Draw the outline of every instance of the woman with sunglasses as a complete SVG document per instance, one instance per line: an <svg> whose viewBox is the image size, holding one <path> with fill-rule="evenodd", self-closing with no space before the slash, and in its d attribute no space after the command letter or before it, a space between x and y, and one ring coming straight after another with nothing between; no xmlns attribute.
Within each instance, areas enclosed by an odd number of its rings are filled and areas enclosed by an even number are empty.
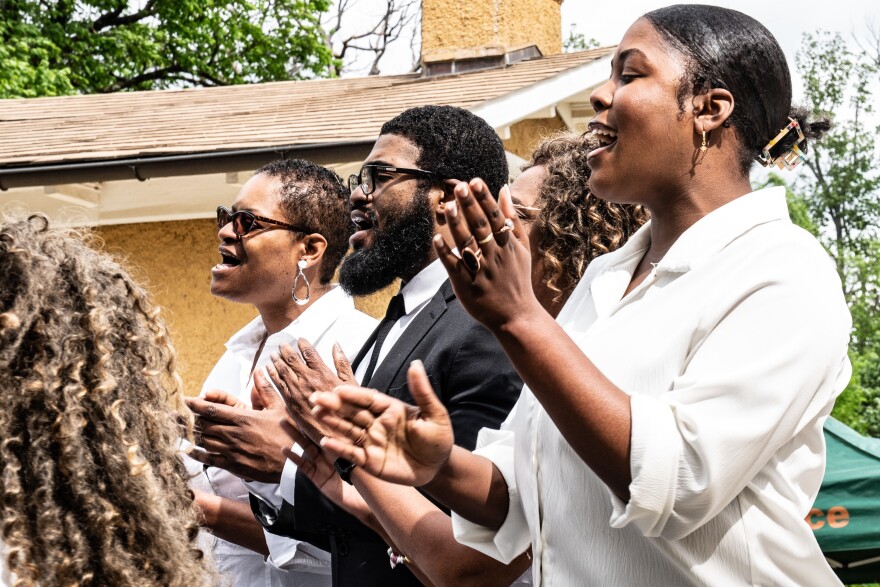
<svg viewBox="0 0 880 587"><path fill-rule="evenodd" d="M458 184L446 212L454 242L434 241L462 304L497 337L526 384L504 431L483 430L475 454L452 447L448 418L419 366L412 367L410 389L420 411L409 414L383 395L348 385L314 396L334 437L322 441L323 446L386 480L421 486L454 511L457 538L503 562L532 547L534 582L558 585L839 585L804 519L822 482L825 457L823 423L852 373L846 354L851 322L835 267L817 241L790 221L782 187L752 192L748 173L754 161L791 168L829 125L791 106L791 80L784 55L769 30L737 10L683 4L649 12L631 26L616 49L609 79L590 95L596 115L589 125L600 145L589 152L592 192L610 202L643 204L652 217L620 250L594 260L555 322L540 306L530 287L528 246L507 194L497 204L480 180Z"/></svg>
<svg viewBox="0 0 880 587"><path fill-rule="evenodd" d="M239 303L252 304L260 314L228 341L226 351L205 382L201 400L188 400L201 416L201 450L193 455L200 462L217 466L195 466L193 485L205 522L214 535L203 534L211 544L218 570L230 577L234 586L296 585L305 586L330 584L329 555L310 545L264 533L248 506L249 491L272 503L276 499L284 462L282 434L276 434L281 417L288 415L279 397L253 397L262 409L252 415L263 418L256 431L263 435L259 454L246 457L277 463L271 481L246 483L222 467L233 468L211 450L232 441L208 413L221 413L224 404L237 407L251 406L255 371L262 369L283 342L294 345L300 337L311 343L326 363L332 364L335 344L351 359L375 328L376 320L354 309L353 300L331 281L346 251L353 228L349 214L347 189L333 172L304 160L281 160L262 167L240 190L230 210L222 206L217 210L220 261L212 270L211 293Z"/></svg>

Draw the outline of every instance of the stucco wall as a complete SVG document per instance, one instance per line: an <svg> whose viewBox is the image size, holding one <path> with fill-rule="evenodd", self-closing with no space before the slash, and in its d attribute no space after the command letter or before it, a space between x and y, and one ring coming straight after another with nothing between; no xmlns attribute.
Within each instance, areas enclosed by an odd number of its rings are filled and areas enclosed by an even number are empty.
<svg viewBox="0 0 880 587"><path fill-rule="evenodd" d="M506 150L528 160L534 149L543 138L567 128L564 122L557 116L553 118L529 119L514 123L510 129L510 138L502 142Z"/></svg>
<svg viewBox="0 0 880 587"><path fill-rule="evenodd" d="M486 46L501 46L509 49L534 44L538 45L544 55L559 54L562 48L561 18L560 11L561 0L422 0L422 53L427 54L432 51L461 49Z"/></svg>
<svg viewBox="0 0 880 587"><path fill-rule="evenodd" d="M137 277L146 283L156 302L161 305L178 351L180 371L188 394L197 394L214 363L224 351L224 344L233 333L257 314L252 306L232 303L212 296L210 292L211 268L219 260L216 224L212 219L105 226L97 231L105 240L107 250L127 258Z"/></svg>

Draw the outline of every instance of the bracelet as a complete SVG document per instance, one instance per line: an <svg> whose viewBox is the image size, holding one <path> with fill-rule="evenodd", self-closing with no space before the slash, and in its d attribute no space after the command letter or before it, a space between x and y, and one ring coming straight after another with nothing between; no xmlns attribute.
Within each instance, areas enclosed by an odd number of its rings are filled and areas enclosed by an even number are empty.
<svg viewBox="0 0 880 587"><path fill-rule="evenodd" d="M389 556L391 569L393 569L399 564L411 564L412 561L406 555L394 552L393 548L389 547L387 552Z"/></svg>
<svg viewBox="0 0 880 587"><path fill-rule="evenodd" d="M334 462L334 467L341 479L350 485L353 483L350 478L352 470L356 467L356 464L342 458L337 458Z"/></svg>

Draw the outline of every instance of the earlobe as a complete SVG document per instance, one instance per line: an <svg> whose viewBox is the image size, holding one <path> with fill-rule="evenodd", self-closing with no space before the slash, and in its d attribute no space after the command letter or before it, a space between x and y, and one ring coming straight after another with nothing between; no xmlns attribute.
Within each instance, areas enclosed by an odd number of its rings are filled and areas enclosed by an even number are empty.
<svg viewBox="0 0 880 587"><path fill-rule="evenodd" d="M454 200L454 196L453 189L445 185L441 190L436 190L436 194L432 194L432 200L436 222L441 226L446 224L445 211L446 203Z"/></svg>

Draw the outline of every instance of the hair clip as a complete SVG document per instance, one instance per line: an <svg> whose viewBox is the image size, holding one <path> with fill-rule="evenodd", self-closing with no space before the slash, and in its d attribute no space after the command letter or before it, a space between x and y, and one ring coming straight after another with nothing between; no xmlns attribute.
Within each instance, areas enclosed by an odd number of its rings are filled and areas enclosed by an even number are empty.
<svg viewBox="0 0 880 587"><path fill-rule="evenodd" d="M764 147L761 154L757 158L760 163L765 167L769 167L774 164L781 169L785 169L789 170L793 169L802 162L806 160L805 154L800 150L798 145L805 141L805 137L801 129L799 123L795 120L789 117L789 124L784 128L770 141ZM771 150L784 138L793 130L796 131L798 136L797 140L788 149L774 157L771 154Z"/></svg>

